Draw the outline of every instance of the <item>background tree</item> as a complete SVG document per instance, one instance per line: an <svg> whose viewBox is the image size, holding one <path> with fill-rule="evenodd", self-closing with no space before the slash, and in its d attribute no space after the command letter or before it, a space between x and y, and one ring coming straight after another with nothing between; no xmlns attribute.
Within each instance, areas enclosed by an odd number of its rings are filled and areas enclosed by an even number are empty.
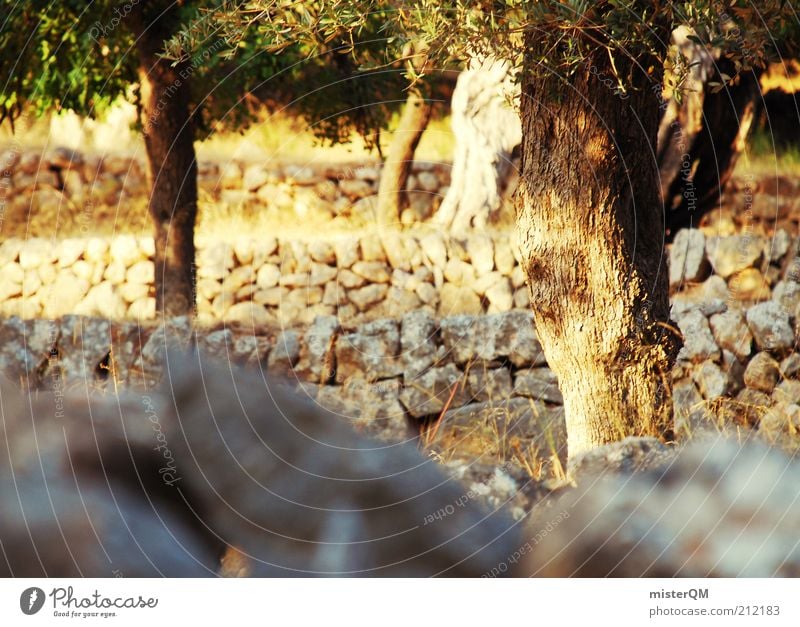
<svg viewBox="0 0 800 627"><path fill-rule="evenodd" d="M390 11L381 0L338 0L330 3L327 21L318 23L327 32L348 33L360 30L365 15L383 11L386 17L387 48L397 50L408 40L427 42L430 59L484 55L511 60L521 71L522 167L518 192L517 225L537 328L548 361L558 377L564 399L570 459L594 446L630 435L667 435L671 425L669 375L678 345L675 337L665 330L669 308L663 249L664 210L658 178L657 143L664 68L671 31L681 25L689 26L703 45L723 50L746 72L763 61L772 41L785 40L795 16L783 1L764 1L757 12L746 2L653 3L644 1L480 2L425 0ZM279 37L294 37L292 31L263 20L261 27ZM267 11L274 1L253 2L254 8Z"/></svg>
<svg viewBox="0 0 800 627"><path fill-rule="evenodd" d="M369 145L376 144L378 133L406 99L396 97L407 84L403 68L360 70L361 62L370 64L383 50L383 40L374 36L379 20L367 22L360 38L265 40L248 19L244 2L206 1L192 3L152 0L121 5L110 1L53 3L0 1L3 8L0 26L0 120L14 121L27 112L39 115L67 108L90 117L101 115L116 98L132 96L138 108L140 128L144 137L151 190L148 207L154 225L156 311L167 316L194 313L194 230L197 214L197 167L194 142L217 130L234 130L253 122L255 110L265 105L273 109L287 109L314 121L312 129L321 138L334 142L350 141L353 132L361 133ZM227 33L208 18L224 7L244 17L233 44L225 40ZM273 16L288 25L304 19L304 13L281 8ZM348 54L359 41L359 60ZM191 51L186 47L186 35L192 32Z"/></svg>
<svg viewBox="0 0 800 627"><path fill-rule="evenodd" d="M508 63L492 57L470 59L465 70L460 73L452 99L451 112L455 146L450 187L433 220L444 227L459 231L471 228L485 228L501 205L501 199L512 173L513 155L521 140L521 128L519 116L512 103L519 95L518 86L513 81Z"/></svg>

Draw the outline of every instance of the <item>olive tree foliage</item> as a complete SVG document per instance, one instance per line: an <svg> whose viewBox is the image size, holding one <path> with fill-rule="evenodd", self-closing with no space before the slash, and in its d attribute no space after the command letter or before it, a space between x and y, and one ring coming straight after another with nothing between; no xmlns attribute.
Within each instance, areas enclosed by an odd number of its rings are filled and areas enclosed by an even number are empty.
<svg viewBox="0 0 800 627"><path fill-rule="evenodd" d="M394 113L400 109L399 121L385 159L375 211L375 219L382 224L393 224L408 203L405 190L414 152L431 115L438 75L434 73L427 52L429 42L408 31L398 35L391 26L396 6L386 1L361 13L361 5L336 2L300 2L268 1L247 3L239 8L226 7L214 12L213 29L219 29L239 46L247 39L243 33L254 32L270 53L291 58L306 57L292 66L300 76L295 86L292 110L307 117L318 136L335 141L347 141L353 129L380 152L379 134ZM173 58L195 53L204 37L203 29L196 29L173 39Z"/></svg>

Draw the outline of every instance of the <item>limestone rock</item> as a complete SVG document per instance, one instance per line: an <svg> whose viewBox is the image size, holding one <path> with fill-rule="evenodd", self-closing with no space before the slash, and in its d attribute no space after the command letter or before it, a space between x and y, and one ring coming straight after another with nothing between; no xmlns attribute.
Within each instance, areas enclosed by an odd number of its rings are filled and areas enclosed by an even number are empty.
<svg viewBox="0 0 800 627"><path fill-rule="evenodd" d="M476 272L479 276L491 272L494 268L494 245L490 237L480 234L476 234L468 236L466 247L473 266Z"/></svg>
<svg viewBox="0 0 800 627"><path fill-rule="evenodd" d="M746 315L748 325L754 337L757 346L762 350L767 350L779 352L789 349L794 344L794 335L789 320L789 313L774 301L768 301L749 308Z"/></svg>
<svg viewBox="0 0 800 627"><path fill-rule="evenodd" d="M722 237L709 237L706 242L706 250L711 264L716 274L726 279L730 276L743 269L755 266L763 254L764 244L760 238L745 234Z"/></svg>
<svg viewBox="0 0 800 627"><path fill-rule="evenodd" d="M800 381L794 380L785 380L780 382L773 392L772 397L776 402L793 404L800 403Z"/></svg>
<svg viewBox="0 0 800 627"><path fill-rule="evenodd" d="M432 368L413 378L404 378L404 387L400 394L400 400L406 408L411 416L417 418L440 413L445 406L452 393L451 407L458 407L469 401L469 394L466 389L463 373L454 364L448 364L444 366Z"/></svg>
<svg viewBox="0 0 800 627"><path fill-rule="evenodd" d="M728 282L729 290L731 296L734 300L756 302L769 300L771 293L769 284L759 270L755 268L746 268L731 276Z"/></svg>
<svg viewBox="0 0 800 627"><path fill-rule="evenodd" d="M703 398L710 401L725 395L729 390L729 382L728 377L719 365L710 360L706 360L694 371L693 378Z"/></svg>
<svg viewBox="0 0 800 627"><path fill-rule="evenodd" d="M372 262L366 261L360 261L353 264L351 271L371 283L389 283L391 276L387 267L384 263L376 261Z"/></svg>
<svg viewBox="0 0 800 627"><path fill-rule="evenodd" d="M265 325L269 323L271 319L266 309L261 305L251 302L239 302L229 307L223 316L223 320L230 322L239 322L246 325L257 327Z"/></svg>
<svg viewBox="0 0 800 627"><path fill-rule="evenodd" d="M353 377L365 377L369 382L399 376L402 372L403 363L398 357L400 350L400 334L397 322L388 318L364 324L358 331L341 335L336 343L336 382L342 383Z"/></svg>
<svg viewBox="0 0 800 627"><path fill-rule="evenodd" d="M446 351L457 364L464 364L471 361L491 362L508 358L515 367L528 367L546 364L543 352L533 325L533 316L531 312L513 311L508 313L474 317L465 315L443 318L440 323L443 341Z"/></svg>
<svg viewBox="0 0 800 627"><path fill-rule="evenodd" d="M343 386L319 386L314 401L324 408L341 417L354 426L361 433L389 442L401 442L409 440L412 436L412 431L404 408L399 401L400 387L400 380L388 380L370 383L358 378Z"/></svg>
<svg viewBox="0 0 800 627"><path fill-rule="evenodd" d="M712 315L709 321L715 341L720 348L731 351L742 362L751 354L753 338L741 312L737 310L729 310L723 313Z"/></svg>
<svg viewBox="0 0 800 627"><path fill-rule="evenodd" d="M478 368L474 368L469 371L467 378L468 390L473 400L478 402L504 400L510 398L512 391L512 384L510 372L507 368L498 368L485 370Z"/></svg>
<svg viewBox="0 0 800 627"><path fill-rule="evenodd" d="M339 330L339 322L335 316L318 316L305 332L300 353L300 359L295 369L298 377L314 382L324 383L331 379L335 373L334 346L336 339L336 335Z"/></svg>
<svg viewBox="0 0 800 627"><path fill-rule="evenodd" d="M678 320L678 326L684 338L684 344L679 353L678 358L697 363L709 359L715 360L720 358L720 350L714 340L706 318L699 310L692 310Z"/></svg>
<svg viewBox="0 0 800 627"><path fill-rule="evenodd" d="M558 387L558 381L554 372L548 368L533 368L535 369L520 370L515 373L513 393L517 396L521 396L557 404L563 404L563 398Z"/></svg>
<svg viewBox="0 0 800 627"><path fill-rule="evenodd" d="M446 283L442 287L439 293L439 315L445 316L462 313L465 314L477 314L482 312L482 305L479 297L471 287L467 286L462 286L451 283Z"/></svg>
<svg viewBox="0 0 800 627"><path fill-rule="evenodd" d="M347 294L349 301L355 305L361 312L365 311L371 306L379 302L385 298L389 287L385 284L369 284L361 288L348 290Z"/></svg>
<svg viewBox="0 0 800 627"><path fill-rule="evenodd" d="M267 369L271 374L285 377L289 377L293 375L293 369L300 357L300 341L298 332L294 330L284 330L278 336L267 360Z"/></svg>
<svg viewBox="0 0 800 627"><path fill-rule="evenodd" d="M670 250L669 273L669 284L671 288L676 287L687 282L698 282L703 280L708 276L709 265L705 252L705 237L701 230L695 229L682 229L676 234Z"/></svg>
<svg viewBox="0 0 800 627"><path fill-rule="evenodd" d="M744 383L749 388L767 393L772 392L780 376L780 370L778 362L776 362L768 352L758 352L750 361L744 373Z"/></svg>

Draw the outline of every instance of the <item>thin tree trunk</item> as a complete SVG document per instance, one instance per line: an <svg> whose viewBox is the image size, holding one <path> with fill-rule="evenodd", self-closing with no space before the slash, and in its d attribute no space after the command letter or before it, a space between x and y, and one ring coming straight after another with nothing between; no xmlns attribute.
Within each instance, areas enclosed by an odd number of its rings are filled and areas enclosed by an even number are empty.
<svg viewBox="0 0 800 627"><path fill-rule="evenodd" d="M165 40L172 36L170 12L162 10L171 3L152 3L131 13L137 43L141 96L140 112L148 162L148 171L151 188L148 209L154 224L156 311L166 316L191 315L195 312L194 231L197 212L197 167L194 149L194 128L190 113L190 78L193 68L184 62L173 66L170 61L159 58Z"/></svg>
<svg viewBox="0 0 800 627"><path fill-rule="evenodd" d="M659 103L651 85L660 83L660 76L649 77L624 58L616 58L616 68L633 84L626 94L618 95L606 83L613 73L606 50L601 50L565 82L555 76L525 75L521 105L523 135L521 175L517 198L518 229L537 330L549 363L558 377L564 399L569 459L594 447L632 435L665 435L671 430L671 407L668 378L677 348L675 339L660 323L669 320L666 266L663 262L662 217L655 150L659 116ZM641 67L659 67L655 60L640 59ZM529 49L537 45L533 37L528 38Z"/></svg>
<svg viewBox="0 0 800 627"><path fill-rule="evenodd" d="M408 97L403 109L398 127L395 132L384 163L379 184L377 213L378 223L385 225L399 224L400 213L408 204L406 190L408 177L412 168L414 154L430 118L431 106L419 85L410 87Z"/></svg>
<svg viewBox="0 0 800 627"><path fill-rule="evenodd" d="M456 142L450 187L434 219L436 223L456 231L485 227L500 207L502 194L511 170L512 152L521 140L520 117L507 100L517 88L510 79L507 62L491 59L472 59L467 69L460 74L452 97L451 120Z"/></svg>

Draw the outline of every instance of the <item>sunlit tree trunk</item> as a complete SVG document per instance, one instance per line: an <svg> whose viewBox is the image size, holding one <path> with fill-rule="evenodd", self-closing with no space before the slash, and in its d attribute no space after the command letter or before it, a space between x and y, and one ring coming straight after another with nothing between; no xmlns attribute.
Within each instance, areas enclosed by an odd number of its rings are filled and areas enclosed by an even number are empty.
<svg viewBox="0 0 800 627"><path fill-rule="evenodd" d="M377 213L379 223L391 225L399 223L400 212L408 205L406 190L408 177L413 164L414 154L430 118L431 110L431 103L425 96L423 87L419 84L409 88L409 93L387 154L383 167L379 184Z"/></svg>
<svg viewBox="0 0 800 627"><path fill-rule="evenodd" d="M537 330L549 363L557 375L564 399L569 459L592 448L631 435L666 435L671 426L671 404L667 381L676 350L674 338L660 323L668 320L669 309L655 146L659 119L659 102L652 86L661 82L621 57L616 59L616 69L631 82L626 93L619 94L609 79L614 74L606 51L598 48L574 74L565 79L553 74L526 75L522 91L522 168L517 200L518 231ZM642 67L658 66L655 60L638 59ZM535 49L536 41L529 36L527 47Z"/></svg>
<svg viewBox="0 0 800 627"><path fill-rule="evenodd" d="M190 80L192 69L187 63L174 64L159 57L165 42L172 34L174 16L171 2L151 2L139 6L131 15L138 55L141 96L140 113L147 155L149 179L151 187L148 209L154 224L156 310L161 314L168 316L193 314L195 308L194 233L197 211L197 167L193 143L194 128L190 113Z"/></svg>

